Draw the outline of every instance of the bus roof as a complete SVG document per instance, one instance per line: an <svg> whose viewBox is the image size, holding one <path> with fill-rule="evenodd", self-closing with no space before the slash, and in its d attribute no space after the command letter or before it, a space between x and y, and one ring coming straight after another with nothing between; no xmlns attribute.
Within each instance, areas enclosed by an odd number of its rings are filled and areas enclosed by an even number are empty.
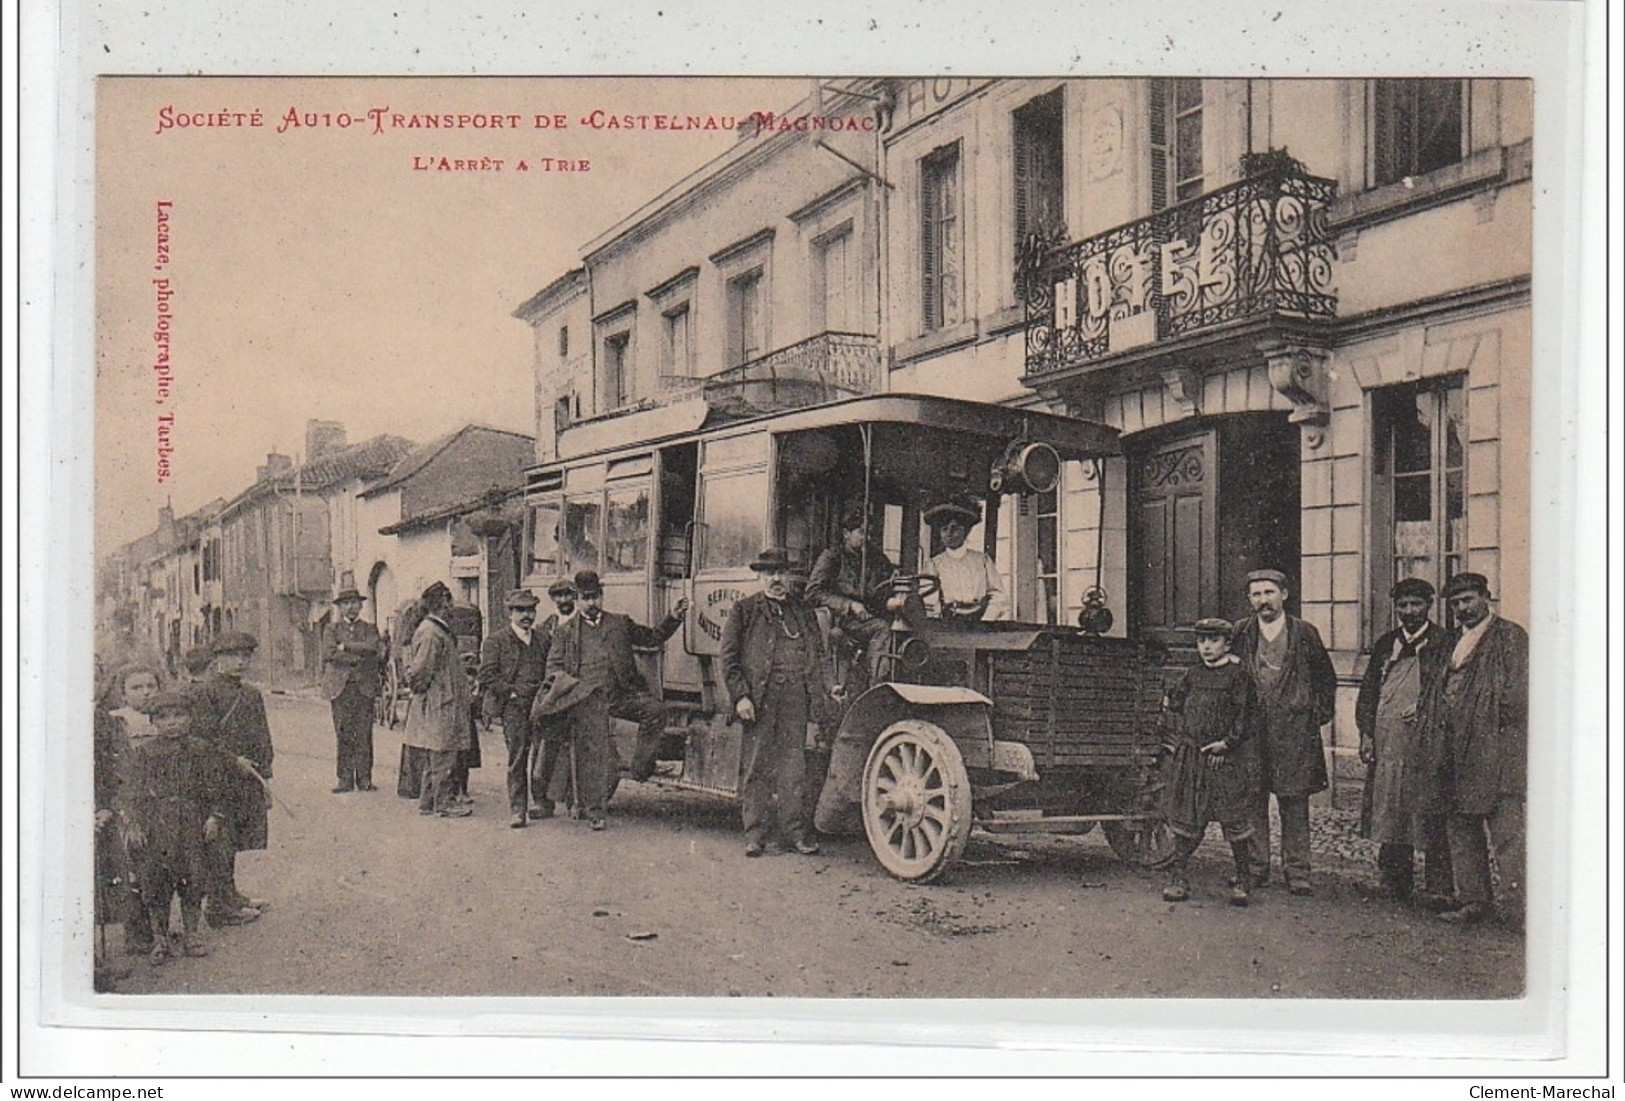
<svg viewBox="0 0 1625 1101"><path fill-rule="evenodd" d="M1048 442L1066 458L1117 455L1120 451L1117 430L1099 423L1032 410L927 395L888 393L861 397L742 419L715 420L713 408L698 399L571 427L559 436L559 459L530 468L532 473L561 469L585 459L600 459L690 440L766 432L781 434L856 424L904 424L983 436Z"/></svg>

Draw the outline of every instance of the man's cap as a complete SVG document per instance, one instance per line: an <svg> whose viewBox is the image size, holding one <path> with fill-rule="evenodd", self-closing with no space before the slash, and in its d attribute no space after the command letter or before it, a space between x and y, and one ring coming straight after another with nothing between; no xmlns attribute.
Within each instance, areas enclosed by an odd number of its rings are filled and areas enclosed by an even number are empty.
<svg viewBox="0 0 1625 1101"><path fill-rule="evenodd" d="M602 594L603 586L599 574L593 570L581 570L575 574L574 585L576 592L583 597Z"/></svg>
<svg viewBox="0 0 1625 1101"><path fill-rule="evenodd" d="M341 604L348 601L364 602L365 597L357 590L352 586L340 590L334 597L332 602L335 604Z"/></svg>
<svg viewBox="0 0 1625 1101"><path fill-rule="evenodd" d="M1447 581L1443 593L1444 599L1449 599L1464 592L1475 591L1487 598L1491 595L1487 578L1481 574L1473 572L1462 572L1453 576Z"/></svg>
<svg viewBox="0 0 1625 1101"><path fill-rule="evenodd" d="M553 581L547 588L547 594L551 597L556 598L568 596L574 597L577 593L575 583L570 578L560 578Z"/></svg>
<svg viewBox="0 0 1625 1101"><path fill-rule="evenodd" d="M439 600L451 601L452 597L449 587L437 580L424 589L421 595L421 600L427 603Z"/></svg>
<svg viewBox="0 0 1625 1101"><path fill-rule="evenodd" d="M1401 580L1392 587L1389 598L1396 601L1403 598L1412 597L1418 597L1431 603L1435 596L1435 591L1432 585L1424 579L1411 577Z"/></svg>
<svg viewBox="0 0 1625 1101"><path fill-rule="evenodd" d="M922 517L928 525L936 526L951 519L961 520L968 526L973 526L981 520L980 512L973 503L965 500L948 500L939 503L925 510Z"/></svg>
<svg viewBox="0 0 1625 1101"><path fill-rule="evenodd" d="M1245 579L1248 585L1257 582L1271 582L1282 588L1287 587L1287 577L1283 572L1275 569L1259 569L1248 572Z"/></svg>
<svg viewBox="0 0 1625 1101"><path fill-rule="evenodd" d="M148 714L154 716L166 711L180 711L190 714L191 708L186 697L179 693L171 691L160 691L150 698L147 705Z"/></svg>
<svg viewBox="0 0 1625 1101"><path fill-rule="evenodd" d="M1208 617L1197 620L1192 628L1196 635L1216 635L1228 638L1232 637L1234 633L1234 625L1226 619L1215 617Z"/></svg>
<svg viewBox="0 0 1625 1101"><path fill-rule="evenodd" d="M840 525L843 532L867 527L867 519L865 509L860 505L853 505L844 510L841 517Z"/></svg>
<svg viewBox="0 0 1625 1101"><path fill-rule="evenodd" d="M781 548L774 547L761 551L750 564L750 568L758 573L767 572L789 573L792 569L793 564L788 554Z"/></svg>
<svg viewBox="0 0 1625 1101"><path fill-rule="evenodd" d="M251 634L240 631L229 631L219 635L212 645L212 654L217 655L229 653L251 653L258 649L258 640Z"/></svg>
<svg viewBox="0 0 1625 1101"><path fill-rule="evenodd" d="M539 600L535 594L529 590L520 588L512 590L506 595L504 602L505 607L509 609L535 609L539 604Z"/></svg>
<svg viewBox="0 0 1625 1101"><path fill-rule="evenodd" d="M187 650L183 656L182 661L184 666L189 673L196 675L206 672L213 655L211 649L206 646L198 646Z"/></svg>
<svg viewBox="0 0 1625 1101"><path fill-rule="evenodd" d="M161 684L163 679L162 673L157 665L143 661L134 661L117 668L115 684L121 686L133 675L143 673L150 675Z"/></svg>

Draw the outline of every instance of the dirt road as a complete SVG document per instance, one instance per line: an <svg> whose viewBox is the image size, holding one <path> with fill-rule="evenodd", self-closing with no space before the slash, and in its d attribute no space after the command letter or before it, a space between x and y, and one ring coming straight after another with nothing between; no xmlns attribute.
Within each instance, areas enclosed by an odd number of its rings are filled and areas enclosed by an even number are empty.
<svg viewBox="0 0 1625 1101"><path fill-rule="evenodd" d="M1191 903L1162 903L1159 877L1119 864L1099 837L973 840L966 862L944 884L914 888L887 877L860 841L828 841L821 856L744 859L735 809L718 799L624 782L605 833L557 818L517 831L507 827L500 734L483 736L485 767L473 773L474 817L461 820L426 818L393 792L399 735L377 732L377 793L332 795L332 731L325 702L306 696L267 694L276 750L276 789L296 817L273 809L271 849L239 858L239 883L273 905L257 924L207 933L211 955L154 968L138 959L124 992L388 995L644 995L826 997L1147 997L1495 998L1517 996L1523 981L1523 940L1495 926L1460 930L1406 907L1361 899L1351 882L1369 868L1319 865L1315 898L1293 898L1275 886L1258 891L1247 910L1225 905L1223 877L1228 857L1215 837L1198 855Z"/></svg>

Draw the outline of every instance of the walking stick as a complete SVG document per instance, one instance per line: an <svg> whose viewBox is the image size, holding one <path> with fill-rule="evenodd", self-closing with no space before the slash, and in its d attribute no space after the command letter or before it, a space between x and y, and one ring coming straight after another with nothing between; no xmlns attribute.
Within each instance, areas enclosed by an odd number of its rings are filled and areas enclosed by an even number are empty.
<svg viewBox="0 0 1625 1101"><path fill-rule="evenodd" d="M269 799L292 819L296 820L296 816L290 806L273 792L268 780L249 764L246 769L259 783Z"/></svg>
<svg viewBox="0 0 1625 1101"><path fill-rule="evenodd" d="M580 801L578 778L577 753L577 745L576 740L572 731L569 750L570 754L570 788L571 798L570 813L572 818L578 819L582 816L583 810Z"/></svg>

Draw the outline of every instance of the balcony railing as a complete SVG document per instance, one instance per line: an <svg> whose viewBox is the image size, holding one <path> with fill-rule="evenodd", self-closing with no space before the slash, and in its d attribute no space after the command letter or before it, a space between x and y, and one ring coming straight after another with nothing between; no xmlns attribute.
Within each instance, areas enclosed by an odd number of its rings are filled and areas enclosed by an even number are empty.
<svg viewBox="0 0 1625 1101"><path fill-rule="evenodd" d="M1088 239L1049 249L1035 248L1020 273L1026 316L1026 370L1029 378L1083 365L1144 346L1185 337L1236 322L1279 316L1311 319L1336 317L1336 294L1332 284L1335 247L1325 228L1326 208L1336 194L1335 181L1305 175L1295 163L1279 159L1269 170Z"/></svg>
<svg viewBox="0 0 1625 1101"><path fill-rule="evenodd" d="M774 412L877 392L882 388L880 352L876 336L839 332L824 332L703 380L703 395L714 404L742 406L741 412Z"/></svg>

